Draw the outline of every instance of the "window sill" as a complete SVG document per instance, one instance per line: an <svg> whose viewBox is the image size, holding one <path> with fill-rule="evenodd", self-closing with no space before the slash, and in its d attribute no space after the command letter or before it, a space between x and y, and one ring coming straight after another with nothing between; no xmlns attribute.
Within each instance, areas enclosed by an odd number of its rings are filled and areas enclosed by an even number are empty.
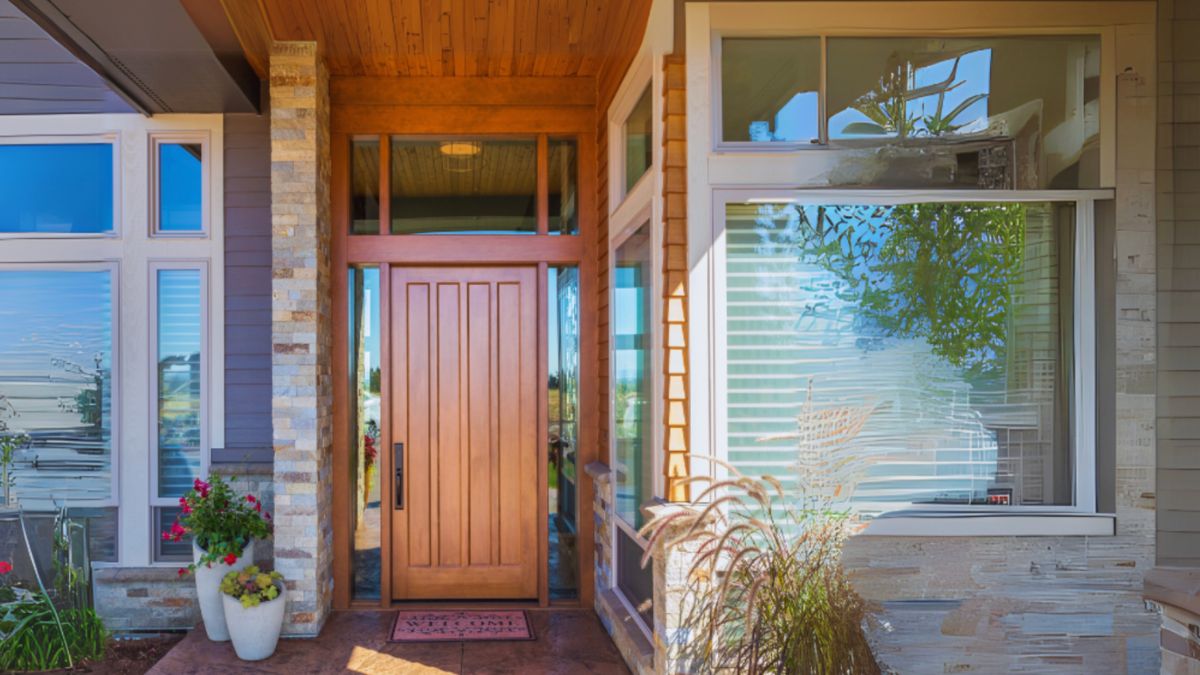
<svg viewBox="0 0 1200 675"><path fill-rule="evenodd" d="M1096 514L1037 512L1016 514L952 512L920 512L908 511L892 515L883 515L868 521L866 529L857 536L960 537L1011 536L1115 536L1116 514Z"/></svg>

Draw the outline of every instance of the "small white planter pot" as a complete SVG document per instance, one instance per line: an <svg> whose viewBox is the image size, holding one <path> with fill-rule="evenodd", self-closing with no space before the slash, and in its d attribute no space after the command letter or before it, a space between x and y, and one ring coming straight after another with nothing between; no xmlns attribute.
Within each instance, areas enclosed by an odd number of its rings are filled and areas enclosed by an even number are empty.
<svg viewBox="0 0 1200 675"><path fill-rule="evenodd" d="M243 607L239 599L222 594L226 623L230 632L233 647L238 658L247 661L256 661L266 659L274 653L280 636L286 609L286 588L281 586L279 596L272 600L262 602L258 605L250 608Z"/></svg>
<svg viewBox="0 0 1200 675"><path fill-rule="evenodd" d="M220 561L212 563L211 568L199 562L204 552L193 540L194 561L197 566L194 573L198 599L206 634L211 641L222 642L231 640L227 628L221 599L220 584L226 573L237 570L241 570L251 564L253 558L254 542L247 544L238 560L232 566Z"/></svg>

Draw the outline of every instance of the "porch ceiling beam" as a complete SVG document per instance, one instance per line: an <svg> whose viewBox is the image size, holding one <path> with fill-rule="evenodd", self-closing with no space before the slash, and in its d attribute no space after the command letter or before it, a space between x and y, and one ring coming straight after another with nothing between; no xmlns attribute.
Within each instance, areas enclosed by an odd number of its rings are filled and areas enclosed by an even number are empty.
<svg viewBox="0 0 1200 675"><path fill-rule="evenodd" d="M331 100L334 105L457 105L484 106L572 106L593 107L596 101L596 81L589 77L507 77L485 78L437 77L389 77L348 76L331 78Z"/></svg>
<svg viewBox="0 0 1200 675"><path fill-rule="evenodd" d="M219 0L240 45L247 61L261 80L266 81L269 75L270 48L275 39L264 9L259 0Z"/></svg>
<svg viewBox="0 0 1200 675"><path fill-rule="evenodd" d="M596 117L594 108L582 106L472 106L450 105L333 105L332 130L336 133L363 134L449 134L464 135L487 134L513 134L515 129L526 135L539 133L556 134L578 134L595 132Z"/></svg>

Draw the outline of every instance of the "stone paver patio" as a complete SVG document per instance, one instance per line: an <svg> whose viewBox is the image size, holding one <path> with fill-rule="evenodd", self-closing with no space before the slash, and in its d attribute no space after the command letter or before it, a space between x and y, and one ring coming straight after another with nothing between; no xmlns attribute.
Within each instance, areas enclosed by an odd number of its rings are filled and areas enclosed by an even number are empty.
<svg viewBox="0 0 1200 675"><path fill-rule="evenodd" d="M387 643L393 612L373 611L334 612L317 639L283 639L272 658L259 662L239 662L230 643L211 643L200 628L192 631L149 672L155 675L242 673L275 673L294 675L313 673L584 673L619 674L628 673L623 660L592 610L529 610L529 619L537 637L534 641L403 644Z"/></svg>

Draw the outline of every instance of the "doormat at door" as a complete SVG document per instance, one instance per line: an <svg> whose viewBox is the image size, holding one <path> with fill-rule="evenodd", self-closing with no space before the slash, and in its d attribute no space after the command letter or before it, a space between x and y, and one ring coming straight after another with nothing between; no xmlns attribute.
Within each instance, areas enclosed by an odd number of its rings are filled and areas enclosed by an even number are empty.
<svg viewBox="0 0 1200 675"><path fill-rule="evenodd" d="M524 610L399 610L392 626L389 642L413 643L418 642L474 641L510 641L535 640L534 634Z"/></svg>

